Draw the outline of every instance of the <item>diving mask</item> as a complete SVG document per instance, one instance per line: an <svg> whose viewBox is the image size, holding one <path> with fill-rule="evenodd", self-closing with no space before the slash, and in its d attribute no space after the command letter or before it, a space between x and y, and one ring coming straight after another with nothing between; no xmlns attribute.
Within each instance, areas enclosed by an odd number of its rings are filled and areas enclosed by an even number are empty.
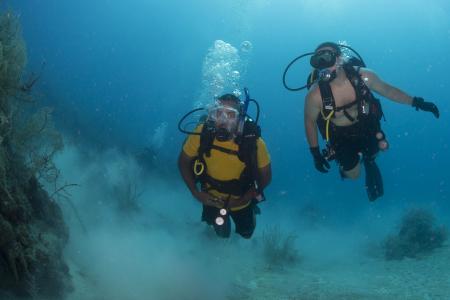
<svg viewBox="0 0 450 300"><path fill-rule="evenodd" d="M239 117L239 111L236 109L228 106L220 105L214 105L208 109L208 119L209 119L215 122L222 123L237 122L237 121Z"/></svg>
<svg viewBox="0 0 450 300"><path fill-rule="evenodd" d="M327 49L322 50L318 51L311 57L310 62L311 66L316 69L324 69L332 67L336 63L337 57L336 53L334 51Z"/></svg>
<svg viewBox="0 0 450 300"><path fill-rule="evenodd" d="M208 109L208 120L215 122L216 132L216 137L219 141L223 141L230 140L233 136L233 134L236 130L239 118L239 111L233 107L222 105L215 105Z"/></svg>

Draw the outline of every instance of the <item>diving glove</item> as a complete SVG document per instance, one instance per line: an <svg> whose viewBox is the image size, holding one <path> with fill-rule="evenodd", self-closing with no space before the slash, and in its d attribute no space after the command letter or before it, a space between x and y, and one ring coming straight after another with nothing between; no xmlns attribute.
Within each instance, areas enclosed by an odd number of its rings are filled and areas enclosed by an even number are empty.
<svg viewBox="0 0 450 300"><path fill-rule="evenodd" d="M433 115L437 118L439 118L439 110L437 106L434 103L430 102L426 102L423 98L419 97L413 97L413 99L412 106L416 108L417 112L419 110L421 110L433 113Z"/></svg>
<svg viewBox="0 0 450 300"><path fill-rule="evenodd" d="M310 151L313 157L314 161L315 168L320 172L323 173L327 173L330 168L330 166L328 162L325 158L320 152L320 150L318 146L316 147L312 147L311 146Z"/></svg>

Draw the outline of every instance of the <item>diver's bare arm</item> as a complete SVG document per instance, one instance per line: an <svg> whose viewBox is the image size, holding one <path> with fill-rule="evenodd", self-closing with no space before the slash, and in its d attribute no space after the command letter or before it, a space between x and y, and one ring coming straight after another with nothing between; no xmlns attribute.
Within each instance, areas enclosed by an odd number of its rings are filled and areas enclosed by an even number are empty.
<svg viewBox="0 0 450 300"><path fill-rule="evenodd" d="M316 122L318 116L320 112L320 106L318 105L317 96L320 97L319 93L313 93L309 92L305 99L304 116L304 122L305 130L307 141L310 147L318 147L318 136Z"/></svg>
<svg viewBox="0 0 450 300"><path fill-rule="evenodd" d="M410 96L401 90L387 83L380 79L376 73L371 70L365 68L360 70L361 77L362 77L366 84L370 89L383 96L391 100L399 103L411 105L413 101L413 97Z"/></svg>
<svg viewBox="0 0 450 300"><path fill-rule="evenodd" d="M178 161L178 167L181 175L185 183L193 195L195 195L198 191L195 183L195 179L191 169L191 166L192 158L187 155L184 151L181 151Z"/></svg>

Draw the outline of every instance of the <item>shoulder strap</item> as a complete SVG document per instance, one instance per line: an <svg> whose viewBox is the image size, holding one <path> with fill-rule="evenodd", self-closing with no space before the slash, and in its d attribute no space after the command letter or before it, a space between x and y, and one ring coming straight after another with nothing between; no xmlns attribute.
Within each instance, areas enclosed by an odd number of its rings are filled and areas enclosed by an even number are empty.
<svg viewBox="0 0 450 300"><path fill-rule="evenodd" d="M330 84L328 81L319 81L319 87L321 95L322 101L322 106L323 112L327 115L336 109L336 106L334 96L333 96Z"/></svg>
<svg viewBox="0 0 450 300"><path fill-rule="evenodd" d="M210 152L213 145L213 143L215 136L213 124L206 122L205 122L202 129L200 136L200 143L198 153L199 158L202 159L205 154L208 158L210 156Z"/></svg>
<svg viewBox="0 0 450 300"><path fill-rule="evenodd" d="M238 157L243 162L247 165L251 165L251 157L254 153L256 156L256 146L257 140L261 135L261 130L259 126L255 122L250 119L245 121L244 128L241 138L240 136L236 141L239 146Z"/></svg>
<svg viewBox="0 0 450 300"><path fill-rule="evenodd" d="M238 142L239 146L239 151L238 156L241 161L245 164L245 168L241 175L240 181L246 186L250 187L253 183L258 181L258 171L257 148L257 141L261 136L261 128L253 120L249 119L245 122L243 133L240 141Z"/></svg>

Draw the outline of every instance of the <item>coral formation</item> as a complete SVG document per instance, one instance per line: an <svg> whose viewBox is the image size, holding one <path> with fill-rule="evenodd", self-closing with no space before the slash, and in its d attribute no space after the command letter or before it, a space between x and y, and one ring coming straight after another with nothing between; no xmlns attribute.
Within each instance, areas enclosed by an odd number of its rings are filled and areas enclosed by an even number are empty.
<svg viewBox="0 0 450 300"><path fill-rule="evenodd" d="M406 257L415 258L431 253L436 248L441 247L447 238L447 231L445 227L439 227L435 225L435 219L431 212L423 209L410 209L403 217L400 228L397 234L389 236L384 242L385 258L389 260L396 259L402 259Z"/></svg>
<svg viewBox="0 0 450 300"><path fill-rule="evenodd" d="M70 279L67 267L62 257L62 250L68 239L68 231L63 219L61 209L42 187L39 180L56 181L58 172L52 162L53 155L62 148L62 139L51 125L50 111L47 109L35 111L30 107L31 89L37 78L27 83L22 82L23 73L26 62L26 51L18 19L13 13L7 12L0 16L0 295L14 295L35 298L39 297L47 299L62 299L70 286Z"/></svg>

